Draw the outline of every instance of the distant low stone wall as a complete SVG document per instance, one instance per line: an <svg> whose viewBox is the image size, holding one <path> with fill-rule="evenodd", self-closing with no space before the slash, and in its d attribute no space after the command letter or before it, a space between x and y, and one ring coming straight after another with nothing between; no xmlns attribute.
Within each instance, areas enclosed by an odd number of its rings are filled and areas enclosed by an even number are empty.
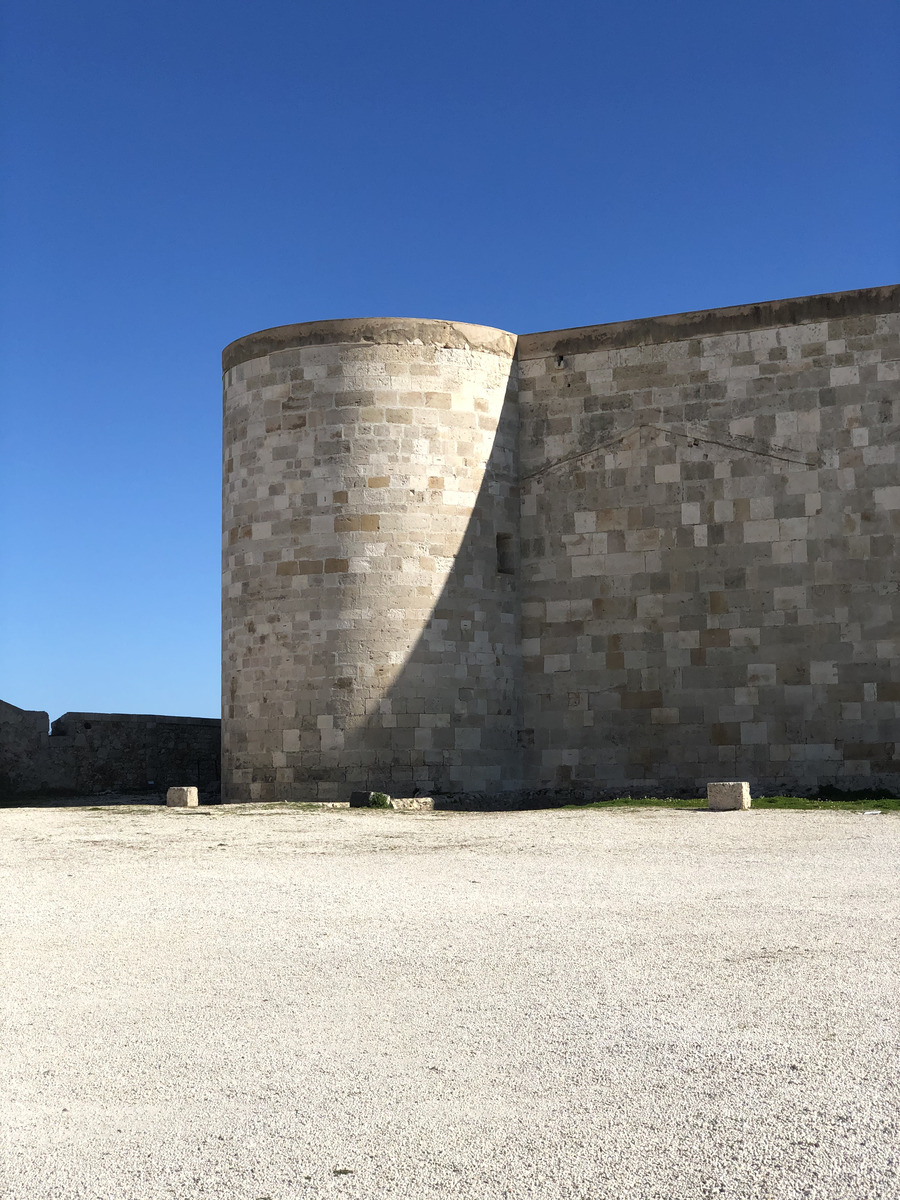
<svg viewBox="0 0 900 1200"><path fill-rule="evenodd" d="M51 724L47 712L23 710L0 700L0 798L9 799L31 794L98 794L105 791L124 792L154 790L163 791L171 786L197 786L205 798L218 796L220 783L220 721L216 719L151 715L88 713L66 713Z"/></svg>

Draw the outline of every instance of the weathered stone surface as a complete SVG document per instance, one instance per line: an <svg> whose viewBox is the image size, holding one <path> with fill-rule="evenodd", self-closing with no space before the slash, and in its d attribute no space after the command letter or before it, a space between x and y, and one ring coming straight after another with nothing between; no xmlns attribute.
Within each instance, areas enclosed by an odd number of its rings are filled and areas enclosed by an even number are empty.
<svg viewBox="0 0 900 1200"><path fill-rule="evenodd" d="M167 792L166 799L166 805L176 807L186 807L197 806L199 802L198 788L194 787L170 787Z"/></svg>
<svg viewBox="0 0 900 1200"><path fill-rule="evenodd" d="M747 809L751 808L751 801L749 783L745 781L722 781L707 783L708 809L718 811Z"/></svg>
<svg viewBox="0 0 900 1200"><path fill-rule="evenodd" d="M402 798L392 797L390 802L393 809L399 811L434 811L434 799L430 797L410 797Z"/></svg>
<svg viewBox="0 0 900 1200"><path fill-rule="evenodd" d="M603 786L628 794L658 794L740 774L761 794L809 793L826 784L846 789L900 786L899 710L892 688L900 679L900 493L894 493L900 473L900 288L878 289L660 320L652 332L642 324L519 338L518 399L520 417L521 565L524 727L535 732L522 774L534 787Z"/></svg>

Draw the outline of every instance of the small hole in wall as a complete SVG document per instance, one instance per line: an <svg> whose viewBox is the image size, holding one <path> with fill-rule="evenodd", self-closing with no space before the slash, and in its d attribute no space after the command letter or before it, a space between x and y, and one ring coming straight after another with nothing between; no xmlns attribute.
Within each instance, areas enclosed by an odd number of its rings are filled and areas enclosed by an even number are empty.
<svg viewBox="0 0 900 1200"><path fill-rule="evenodd" d="M503 574L515 574L513 535L507 533L496 534L497 572Z"/></svg>
<svg viewBox="0 0 900 1200"><path fill-rule="evenodd" d="M559 369L564 365L565 359L564 361L564 356L560 355L556 355L556 365Z"/></svg>

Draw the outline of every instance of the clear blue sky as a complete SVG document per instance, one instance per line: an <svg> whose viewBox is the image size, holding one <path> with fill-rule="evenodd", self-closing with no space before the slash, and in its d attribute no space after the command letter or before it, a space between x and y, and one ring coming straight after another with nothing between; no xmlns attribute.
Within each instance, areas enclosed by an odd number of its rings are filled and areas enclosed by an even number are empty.
<svg viewBox="0 0 900 1200"><path fill-rule="evenodd" d="M447 318L532 331L889 283L900 278L898 123L900 112L900 12L892 0L758 0L754 3L485 0L480 3L247 1L7 0L2 50L3 152L2 404L0 696L25 708L219 715L220 351L231 340L253 330L296 321L371 315Z"/></svg>

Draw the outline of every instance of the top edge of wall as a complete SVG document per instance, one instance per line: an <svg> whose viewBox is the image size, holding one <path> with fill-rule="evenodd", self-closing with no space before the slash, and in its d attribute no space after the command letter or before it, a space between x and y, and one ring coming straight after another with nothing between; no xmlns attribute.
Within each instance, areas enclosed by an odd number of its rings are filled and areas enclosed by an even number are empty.
<svg viewBox="0 0 900 1200"><path fill-rule="evenodd" d="M879 287L785 299L737 306L637 319L622 322L521 335L518 340L517 355L519 359L540 358L555 354L560 356L653 343L671 342L731 332L744 332L757 329L792 325L864 315L875 315L900 310L900 284Z"/></svg>
<svg viewBox="0 0 900 1200"><path fill-rule="evenodd" d="M230 343L222 353L223 372L255 358L304 347L334 345L424 345L486 352L523 359L572 354L649 344L864 315L876 315L900 310L900 284L636 319L627 321L519 335L483 325L413 318L387 318L337 319L279 326L249 334Z"/></svg>
<svg viewBox="0 0 900 1200"><path fill-rule="evenodd" d="M250 360L274 353L303 347L341 344L360 345L413 345L418 343L436 347L479 351L512 357L515 351L516 335L495 328L466 323L421 319L395 318L363 318L320 321L280 326L247 335L232 342L224 349L222 357L223 372Z"/></svg>
<svg viewBox="0 0 900 1200"><path fill-rule="evenodd" d="M56 725L66 720L80 721L85 720L98 723L109 722L146 722L219 724L220 718L199 717L179 715L118 713L76 712L69 711L63 714L52 723Z"/></svg>

